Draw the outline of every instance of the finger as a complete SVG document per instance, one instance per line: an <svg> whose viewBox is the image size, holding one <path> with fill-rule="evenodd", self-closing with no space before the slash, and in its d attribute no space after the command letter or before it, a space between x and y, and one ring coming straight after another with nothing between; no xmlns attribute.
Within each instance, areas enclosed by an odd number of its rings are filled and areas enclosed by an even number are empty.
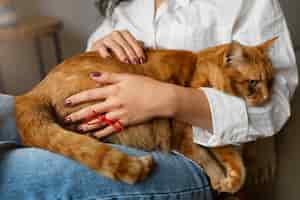
<svg viewBox="0 0 300 200"><path fill-rule="evenodd" d="M127 111L123 109L119 109L112 111L106 114L105 117L112 120L124 119L126 117L127 113Z"/></svg>
<svg viewBox="0 0 300 200"><path fill-rule="evenodd" d="M97 52L101 55L100 56L104 58L111 57L111 54L106 46L104 45L102 40L97 41L92 47L92 50L99 51Z"/></svg>
<svg viewBox="0 0 300 200"><path fill-rule="evenodd" d="M94 72L90 74L91 78L97 82L101 84L111 84L118 83L128 78L127 74L114 73L106 72L100 73L100 76L98 72ZM117 89L116 87L113 89Z"/></svg>
<svg viewBox="0 0 300 200"><path fill-rule="evenodd" d="M76 112L69 115L65 118L65 122L67 123L76 122L87 118L90 116L92 116L96 114L94 113L99 113L99 114L108 112L110 110L122 107L115 101L110 99L100 103L84 108Z"/></svg>
<svg viewBox="0 0 300 200"><path fill-rule="evenodd" d="M103 42L105 46L111 50L116 55L120 61L128 64L130 63L129 59L125 51L118 43L111 39L105 39Z"/></svg>
<svg viewBox="0 0 300 200"><path fill-rule="evenodd" d="M91 89L81 92L70 97L65 100L65 105L68 106L73 106L82 103L89 102L87 101L103 100L110 96L114 93L114 86L110 85L104 87Z"/></svg>
<svg viewBox="0 0 300 200"><path fill-rule="evenodd" d="M114 126L108 126L102 130L95 132L94 135L95 137L100 139L101 138L106 137L114 133L117 133L123 130L123 125L124 127L125 123L126 122L119 120L119 123L115 123ZM122 127L120 127L120 125L121 123Z"/></svg>
<svg viewBox="0 0 300 200"><path fill-rule="evenodd" d="M100 120L95 119L97 120L93 120L88 123L81 124L78 128L79 131L82 132L87 132L99 129L104 127L107 125L104 123L98 121Z"/></svg>
<svg viewBox="0 0 300 200"><path fill-rule="evenodd" d="M111 57L111 54L108 49L103 43L102 45L98 45L100 46L96 49L102 58L106 58Z"/></svg>
<svg viewBox="0 0 300 200"><path fill-rule="evenodd" d="M145 51L147 50L147 47L146 47L144 42L140 40L138 40L139 45L143 48L143 51L145 55Z"/></svg>
<svg viewBox="0 0 300 200"><path fill-rule="evenodd" d="M116 42L124 49L132 64L139 64L139 59L136 54L132 47L131 46L122 35L123 34L116 34L115 36L114 34L113 40Z"/></svg>
<svg viewBox="0 0 300 200"><path fill-rule="evenodd" d="M142 41L141 40L137 40L138 44L143 48L145 48L145 43Z"/></svg>
<svg viewBox="0 0 300 200"><path fill-rule="evenodd" d="M103 44L103 41L101 40L99 40L95 42L92 44L91 50L96 51L99 47L99 46Z"/></svg>
<svg viewBox="0 0 300 200"><path fill-rule="evenodd" d="M122 35L126 40L132 47L135 52L135 53L138 57L140 60L141 64L146 62L146 57L144 51L143 46L140 45L138 41L134 38L130 32L126 31L125 31L121 33Z"/></svg>

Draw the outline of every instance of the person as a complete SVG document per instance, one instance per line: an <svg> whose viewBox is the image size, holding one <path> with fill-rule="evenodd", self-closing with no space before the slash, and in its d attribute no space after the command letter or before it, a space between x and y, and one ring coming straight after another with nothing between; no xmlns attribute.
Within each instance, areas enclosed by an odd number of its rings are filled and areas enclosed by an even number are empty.
<svg viewBox="0 0 300 200"><path fill-rule="evenodd" d="M230 96L211 88L191 89L160 82L144 76L98 72L91 73L91 78L100 83L107 83L106 87L84 91L66 99L66 106L72 106L86 101L105 100L70 115L67 119L75 121L85 118L95 111L105 114L106 118L118 121L125 126L143 122L155 117L169 117L189 123L193 126L194 142L209 147L243 143L274 135L280 130L290 116L290 100L298 83L297 68L291 40L284 16L277 0L235 0L231 1L195 0L127 0L111 1L98 2L100 10L105 11L106 18L100 26L91 36L88 42L87 51L97 50L103 58L115 54L122 62L136 64L144 63L147 59L141 41L147 47L169 49L181 49L197 51L207 47L236 40L244 44L253 45L258 44L275 36L280 36L270 53L276 72L272 97L269 103L260 107L249 107L242 99ZM144 181L132 186L109 180L97 175L84 167L66 158L42 150L18 148L11 149L5 148L1 154L0 168L1 178L0 191L1 199L150 199L187 199L210 200L216 198L204 171L191 161L180 155L174 154L165 155L158 152L152 152L157 165L151 176ZM0 137L4 146L19 141L13 115L13 97L1 96L0 101L3 119ZM101 129L94 135L101 138L115 132L114 126L106 126L100 123L97 127L82 123L78 128L83 132L94 129ZM146 152L115 145L113 146L133 155L142 155Z"/></svg>

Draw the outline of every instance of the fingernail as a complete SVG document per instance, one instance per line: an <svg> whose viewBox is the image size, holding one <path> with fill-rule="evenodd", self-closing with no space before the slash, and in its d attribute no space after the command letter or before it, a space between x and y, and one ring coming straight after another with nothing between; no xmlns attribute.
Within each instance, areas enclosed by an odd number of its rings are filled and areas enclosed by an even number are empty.
<svg viewBox="0 0 300 200"><path fill-rule="evenodd" d="M86 124L90 125L94 125L100 122L99 121L98 119L95 121L91 121Z"/></svg>
<svg viewBox="0 0 300 200"><path fill-rule="evenodd" d="M85 125L82 125L78 126L78 131L81 133L86 133L88 131L88 127Z"/></svg>
<svg viewBox="0 0 300 200"><path fill-rule="evenodd" d="M143 58L140 58L139 61L140 64L144 64L144 62Z"/></svg>
<svg viewBox="0 0 300 200"><path fill-rule="evenodd" d="M130 64L130 61L127 57L124 61L125 63Z"/></svg>
<svg viewBox="0 0 300 200"><path fill-rule="evenodd" d="M140 62L138 58L135 58L134 60L134 64L137 64L135 65L140 64Z"/></svg>
<svg viewBox="0 0 300 200"><path fill-rule="evenodd" d="M102 74L99 72L93 72L89 74L91 75L89 76L96 78L101 76Z"/></svg>
<svg viewBox="0 0 300 200"><path fill-rule="evenodd" d="M72 104L71 100L66 100L64 104L64 106L71 106Z"/></svg>
<svg viewBox="0 0 300 200"><path fill-rule="evenodd" d="M84 133L84 129L82 127L78 127L78 129L77 129L79 133Z"/></svg>
<svg viewBox="0 0 300 200"><path fill-rule="evenodd" d="M72 121L71 117L67 117L63 120L67 123L73 122Z"/></svg>

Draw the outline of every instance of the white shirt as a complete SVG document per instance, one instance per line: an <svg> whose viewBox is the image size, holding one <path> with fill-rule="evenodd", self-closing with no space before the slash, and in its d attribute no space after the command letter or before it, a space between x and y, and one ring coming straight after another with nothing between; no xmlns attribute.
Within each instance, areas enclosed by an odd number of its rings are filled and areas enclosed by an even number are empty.
<svg viewBox="0 0 300 200"><path fill-rule="evenodd" d="M114 30L128 30L139 40L145 41L146 46L167 49L182 49L196 51L209 47L235 40L247 45L255 45L279 35L279 38L270 52L270 56L276 71L272 97L269 103L261 107L249 107L243 99L231 96L212 88L199 88L205 92L208 99L212 115L212 122L213 128L212 133L199 127L193 127L194 142L208 147L242 143L273 135L281 129L290 116L290 100L298 83L298 75L294 52L287 25L278 0L170 0L161 5L154 17L154 0L134 0L121 3L114 11L112 18L105 19L101 26L92 34L88 42L88 51L94 42Z"/></svg>

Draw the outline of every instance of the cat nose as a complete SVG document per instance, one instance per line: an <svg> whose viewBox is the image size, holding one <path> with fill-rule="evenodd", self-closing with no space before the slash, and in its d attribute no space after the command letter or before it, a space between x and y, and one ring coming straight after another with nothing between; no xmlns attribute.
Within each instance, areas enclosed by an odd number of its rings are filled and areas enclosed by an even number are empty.
<svg viewBox="0 0 300 200"><path fill-rule="evenodd" d="M266 87L262 87L262 88L261 92L263 101L267 101L268 100L270 95L269 94L268 88Z"/></svg>
<svg viewBox="0 0 300 200"><path fill-rule="evenodd" d="M269 97L268 95L263 95L263 101L267 101Z"/></svg>

